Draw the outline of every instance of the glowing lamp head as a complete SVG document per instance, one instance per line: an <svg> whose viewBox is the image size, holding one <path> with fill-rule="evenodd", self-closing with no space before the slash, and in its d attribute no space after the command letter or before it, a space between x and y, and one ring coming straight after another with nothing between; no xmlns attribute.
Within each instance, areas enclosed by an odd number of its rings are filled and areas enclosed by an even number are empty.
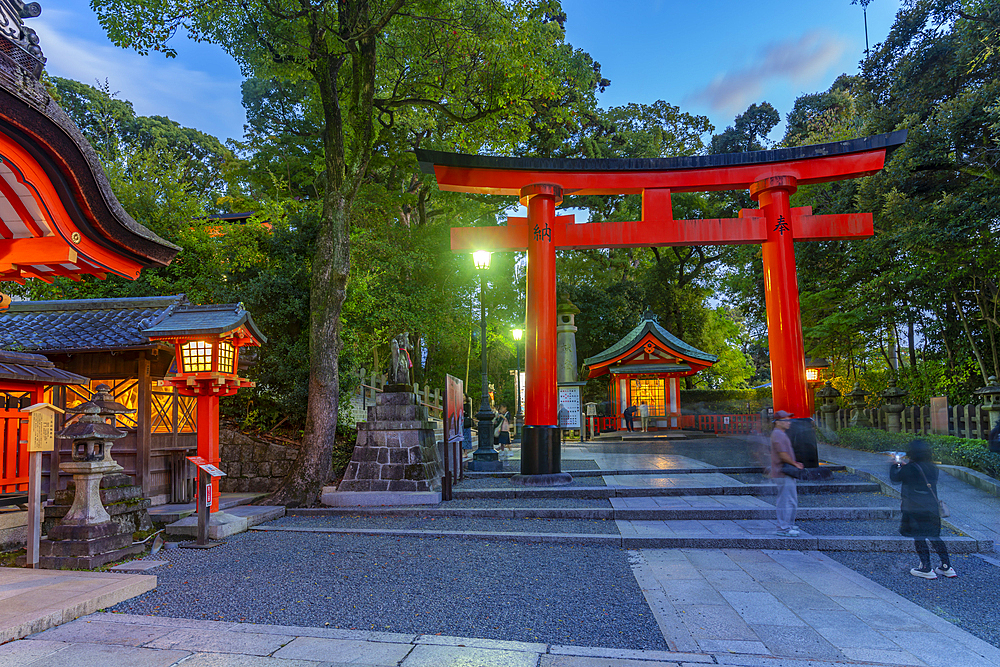
<svg viewBox="0 0 1000 667"><path fill-rule="evenodd" d="M810 382L817 381L819 378L819 368L806 368L806 380Z"/></svg>
<svg viewBox="0 0 1000 667"><path fill-rule="evenodd" d="M491 259L491 251L475 251L473 254L473 260L475 268L481 271L489 268Z"/></svg>
<svg viewBox="0 0 1000 667"><path fill-rule="evenodd" d="M520 341L522 338L523 334L523 330L521 329L513 329L512 332L512 336L515 341Z"/></svg>

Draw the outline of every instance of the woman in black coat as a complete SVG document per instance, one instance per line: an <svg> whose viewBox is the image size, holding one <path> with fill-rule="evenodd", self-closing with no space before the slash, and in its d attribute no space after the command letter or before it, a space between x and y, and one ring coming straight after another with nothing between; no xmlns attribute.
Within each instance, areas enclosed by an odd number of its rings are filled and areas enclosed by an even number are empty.
<svg viewBox="0 0 1000 667"><path fill-rule="evenodd" d="M901 504L902 516L899 532L902 536L913 538L915 550L920 559L920 566L909 571L912 575L928 579L936 579L938 575L949 577L958 576L951 567L947 547L940 538L941 522L937 497L938 470L931 459L931 446L924 440L919 439L911 442L907 451L909 462L905 465L897 461L890 467L890 478L892 482L901 483ZM940 567L931 570L930 550L927 543L929 539L941 561Z"/></svg>

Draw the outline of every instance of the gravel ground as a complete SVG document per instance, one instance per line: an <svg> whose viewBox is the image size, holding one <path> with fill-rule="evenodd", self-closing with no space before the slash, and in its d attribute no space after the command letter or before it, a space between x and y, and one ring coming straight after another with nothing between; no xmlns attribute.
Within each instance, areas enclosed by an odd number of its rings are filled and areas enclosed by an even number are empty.
<svg viewBox="0 0 1000 667"><path fill-rule="evenodd" d="M511 478L466 478L454 486L454 490L487 489L505 489L514 488L521 489L526 487L512 483ZM579 478L574 478L570 484L547 488L592 487L607 486L602 477L581 477Z"/></svg>
<svg viewBox="0 0 1000 667"><path fill-rule="evenodd" d="M266 526L285 527L393 529L410 530L499 532L603 534L620 534L614 520L546 519L513 519L491 518L365 516L324 516L310 517L294 516L286 517L267 523Z"/></svg>
<svg viewBox="0 0 1000 667"><path fill-rule="evenodd" d="M209 550L164 549L154 557L170 564L152 571L158 578L158 588L108 609L115 612L197 619L428 634L646 650L669 650L631 570L626 549L562 544L542 545L427 538L406 538L319 534L249 532L230 538L224 546Z"/></svg>
<svg viewBox="0 0 1000 667"><path fill-rule="evenodd" d="M919 561L914 552L909 554L846 552L827 552L828 556L881 585L995 646L1000 647L1000 626L997 622L997 593L1000 589L1000 568L974 555L952 554L952 566L960 576L950 579L940 577L934 580L920 579L909 575L909 569L918 565ZM935 567L940 563L932 550L932 560Z"/></svg>
<svg viewBox="0 0 1000 667"><path fill-rule="evenodd" d="M881 493L870 492L866 493L809 494L798 494L798 507L890 507L898 509L900 503L899 499L888 496ZM774 505L777 497L773 495L753 496L769 504Z"/></svg>

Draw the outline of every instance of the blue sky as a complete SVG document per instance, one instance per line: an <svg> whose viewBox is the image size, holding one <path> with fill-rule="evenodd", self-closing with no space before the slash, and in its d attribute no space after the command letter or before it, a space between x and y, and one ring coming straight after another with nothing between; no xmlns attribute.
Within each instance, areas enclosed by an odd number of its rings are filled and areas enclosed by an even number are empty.
<svg viewBox="0 0 1000 667"><path fill-rule="evenodd" d="M703 0L699 2L668 0L563 0L568 41L601 63L603 74L613 83L599 98L602 107L664 100L688 112L707 115L720 132L749 104L767 100L785 117L798 95L825 90L841 72L856 73L866 45L862 9L846 0ZM240 100L241 73L235 63L217 47L179 38L174 45L179 57L169 60L158 54L143 57L111 46L86 0L42 1L42 16L27 23L38 32L50 74L94 84L104 80L119 97L131 101L140 115L161 115L222 138L240 138L245 117ZM901 0L875 0L868 6L868 32L872 46L886 37ZM780 125L771 138L780 138Z"/></svg>

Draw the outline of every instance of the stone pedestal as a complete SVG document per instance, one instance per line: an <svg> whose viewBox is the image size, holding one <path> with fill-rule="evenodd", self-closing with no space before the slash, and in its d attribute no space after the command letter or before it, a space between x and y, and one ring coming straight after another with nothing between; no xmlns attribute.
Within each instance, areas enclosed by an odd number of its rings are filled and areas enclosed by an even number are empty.
<svg viewBox="0 0 1000 667"><path fill-rule="evenodd" d="M132 530L124 529L122 524L113 521L101 502L100 485L106 471L117 469L116 463L103 461L103 455L100 461L74 461L62 463L60 467L65 471L73 474L75 487L72 504L59 523L48 529L47 538L40 543L39 566L48 569L91 569L143 551L145 545L133 545Z"/></svg>
<svg viewBox="0 0 1000 667"><path fill-rule="evenodd" d="M153 525L148 513L150 502L148 498L143 497L141 487L134 485L131 476L120 473L109 473L102 476L99 483L100 500L111 520L121 526L123 532L134 533L152 531ZM46 507L43 529L46 533L69 513L75 493L75 481L70 481L67 490L56 492L53 505Z"/></svg>
<svg viewBox="0 0 1000 667"><path fill-rule="evenodd" d="M417 397L411 391L403 390L389 391L400 387L388 385L385 391L377 395L375 406L368 407L368 421L358 424L357 444L338 491L343 492L427 492L440 485L443 468L435 440L433 427L427 419L426 408L418 403Z"/></svg>

